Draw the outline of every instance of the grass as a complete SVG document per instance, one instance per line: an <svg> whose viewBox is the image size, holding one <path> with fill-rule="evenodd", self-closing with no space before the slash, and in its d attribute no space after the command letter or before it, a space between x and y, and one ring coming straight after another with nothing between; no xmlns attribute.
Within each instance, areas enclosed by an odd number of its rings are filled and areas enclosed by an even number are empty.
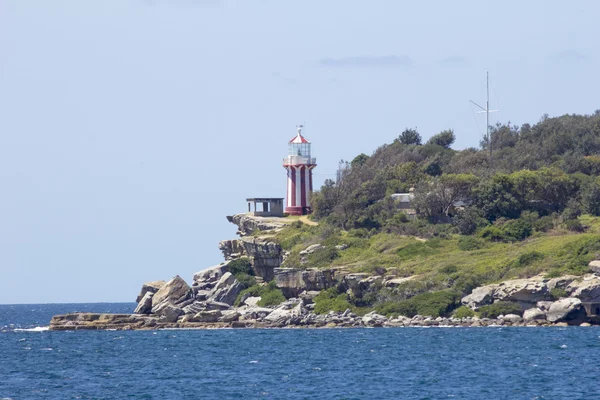
<svg viewBox="0 0 600 400"><path fill-rule="evenodd" d="M539 274L554 276L569 274L581 275L588 270L587 263L600 255L600 217L585 215L579 219L586 228L586 233L571 232L565 229L538 232L525 240L512 243L490 241L473 237L475 241L465 246L465 236L451 235L446 239L436 237L427 240L387 233L357 235L356 233L336 230L327 227L293 224L277 234L276 239L290 254L286 266L303 268L318 267L345 267L348 271L373 273L377 267L383 267L391 274L401 277L419 275L421 280L448 281L451 287L467 293L475 286L510 279L530 277ZM300 265L299 252L314 243L320 243L330 249L325 257L314 257L314 264L309 258L307 263ZM348 245L347 249L333 253L333 246L342 243Z"/></svg>

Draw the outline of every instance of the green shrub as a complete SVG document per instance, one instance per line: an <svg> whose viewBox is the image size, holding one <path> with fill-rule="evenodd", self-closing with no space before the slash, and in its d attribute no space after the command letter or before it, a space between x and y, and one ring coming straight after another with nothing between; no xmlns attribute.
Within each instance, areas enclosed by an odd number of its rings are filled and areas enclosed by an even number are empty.
<svg viewBox="0 0 600 400"><path fill-rule="evenodd" d="M228 269L231 274L236 275L241 273L249 275L254 275L254 271L252 269L252 265L247 257L244 257L230 261L227 265Z"/></svg>
<svg viewBox="0 0 600 400"><path fill-rule="evenodd" d="M581 222L577 219L570 219L565 221L565 227L570 231L574 232L578 232L580 233L585 231L585 229Z"/></svg>
<svg viewBox="0 0 600 400"><path fill-rule="evenodd" d="M324 314L330 311L341 312L345 311L347 309L352 308L351 304L348 301L347 295L344 293L340 294L336 288L332 288L325 290L321 291L313 300L315 305L314 312L318 314Z"/></svg>
<svg viewBox="0 0 600 400"><path fill-rule="evenodd" d="M241 300L246 294L249 297L261 297L261 300L256 304L263 307L266 306L274 306L280 304L286 300L283 294L280 289L278 289L274 281L270 281L266 286L255 285L243 290L238 296L235 301L234 304L236 307L241 305Z"/></svg>
<svg viewBox="0 0 600 400"><path fill-rule="evenodd" d="M260 295L262 299L257 302L257 305L262 307L269 306L275 306L280 304L286 300L281 290L277 289L272 290L268 290L264 292Z"/></svg>
<svg viewBox="0 0 600 400"><path fill-rule="evenodd" d="M505 241L506 237L503 231L499 228L495 226L486 226L480 233L481 237L487 239L491 241L496 242Z"/></svg>
<svg viewBox="0 0 600 400"><path fill-rule="evenodd" d="M541 217L537 220L533 222L533 228L537 231L542 232L546 232L554 228L554 219L550 216L544 216L542 217Z"/></svg>
<svg viewBox="0 0 600 400"><path fill-rule="evenodd" d="M334 247L323 247L318 249L308 256L309 267L318 267L329 266L335 259L339 257L338 250Z"/></svg>
<svg viewBox="0 0 600 400"><path fill-rule="evenodd" d="M403 315L408 317L412 317L418 314L420 315L436 317L442 316L446 316L460 304L460 293L450 290L422 293L403 301L395 302L386 302L381 304L376 307L377 312L386 315Z"/></svg>
<svg viewBox="0 0 600 400"><path fill-rule="evenodd" d="M236 299L233 305L237 307L241 305L241 299L246 295L248 295L248 297L257 297L261 296L261 295L264 290L264 286L255 285L242 290Z"/></svg>
<svg viewBox="0 0 600 400"><path fill-rule="evenodd" d="M569 297L569 295L567 291L563 289L559 288L555 288L551 290L550 293L551 296L554 301L558 300L561 298Z"/></svg>
<svg viewBox="0 0 600 400"><path fill-rule="evenodd" d="M515 220L511 220L504 224L502 230L507 240L518 241L523 240L531 235L533 229L531 223L525 220L521 219L517 219Z"/></svg>
<svg viewBox="0 0 600 400"><path fill-rule="evenodd" d="M485 318L496 318L500 315L515 314L522 315L522 311L520 306L517 303L500 301L494 303L490 305L483 306L479 308L479 313L480 317Z"/></svg>
<svg viewBox="0 0 600 400"><path fill-rule="evenodd" d="M481 241L474 237L470 236L461 236L458 241L458 248L463 251L470 251L480 249L482 248L484 244Z"/></svg>
<svg viewBox="0 0 600 400"><path fill-rule="evenodd" d="M520 267L522 267L530 265L536 262L544 259L544 254L541 253L536 251L532 251L522 254L515 262L515 266Z"/></svg>
<svg viewBox="0 0 600 400"><path fill-rule="evenodd" d="M256 285L256 279L254 276L243 273L239 273L235 275L236 279L246 288L248 288Z"/></svg>
<svg viewBox="0 0 600 400"><path fill-rule="evenodd" d="M454 318L466 318L475 316L474 312L470 307L466 306L461 306L455 310L452 316Z"/></svg>

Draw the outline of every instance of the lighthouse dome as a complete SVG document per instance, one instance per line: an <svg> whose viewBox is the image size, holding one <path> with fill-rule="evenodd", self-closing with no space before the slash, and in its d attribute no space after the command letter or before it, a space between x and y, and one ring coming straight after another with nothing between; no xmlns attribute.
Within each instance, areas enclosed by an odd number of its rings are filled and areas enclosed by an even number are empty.
<svg viewBox="0 0 600 400"><path fill-rule="evenodd" d="M310 159L311 155L311 147L310 143L307 139L302 136L302 130L303 126L299 125L297 128L297 135L293 139L289 141L288 149L289 151L288 155L292 156L296 156L305 157Z"/></svg>

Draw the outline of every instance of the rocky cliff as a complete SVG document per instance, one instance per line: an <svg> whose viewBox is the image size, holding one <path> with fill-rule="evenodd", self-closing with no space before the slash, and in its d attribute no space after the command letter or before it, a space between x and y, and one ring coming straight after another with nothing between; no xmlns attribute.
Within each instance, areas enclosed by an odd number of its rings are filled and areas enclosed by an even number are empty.
<svg viewBox="0 0 600 400"><path fill-rule="evenodd" d="M237 225L240 238L219 242L219 248L223 253L225 262L194 274L191 286L178 275L168 281L155 281L144 284L136 299L137 305L132 315L80 313L54 316L49 329L58 330L85 329L132 329L244 327L324 327L328 326L349 327L374 326L476 326L502 325L507 326L568 324L573 325L597 323L600 312L600 277L596 275L600 270L600 262L594 261L590 266L595 273L582 276L565 276L549 279L539 276L526 279L519 279L478 287L462 299L462 304L474 311L496 304L516 304L521 313L501 315L491 319L474 317L454 318L434 318L423 316L389 318L372 312L360 317L349 309L320 315L313 312L313 300L321 291L333 288L354 298L360 298L372 290L395 289L417 277L398 277L387 274L383 268L375 270L376 274L354 273L344 267L302 270L283 267L284 252L270 234L283 228L285 223L277 219L256 217L243 214L227 218ZM287 299L276 306L258 306L261 297L248 294L240 296L248 283L239 282L237 273L241 260L252 268L246 276L260 284L272 281ZM307 256L318 250L320 245L312 245L303 252Z"/></svg>

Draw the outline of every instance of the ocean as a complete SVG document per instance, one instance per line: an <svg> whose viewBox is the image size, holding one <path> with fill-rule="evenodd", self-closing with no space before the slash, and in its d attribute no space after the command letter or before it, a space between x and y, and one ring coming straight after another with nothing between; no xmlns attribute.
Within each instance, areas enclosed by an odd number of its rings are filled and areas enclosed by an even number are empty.
<svg viewBox="0 0 600 400"><path fill-rule="evenodd" d="M102 304L0 305L0 399L401 399L600 399L600 327L504 328L433 328L218 330L106 331L53 332L45 330L52 314L75 311L131 313L133 303Z"/></svg>

